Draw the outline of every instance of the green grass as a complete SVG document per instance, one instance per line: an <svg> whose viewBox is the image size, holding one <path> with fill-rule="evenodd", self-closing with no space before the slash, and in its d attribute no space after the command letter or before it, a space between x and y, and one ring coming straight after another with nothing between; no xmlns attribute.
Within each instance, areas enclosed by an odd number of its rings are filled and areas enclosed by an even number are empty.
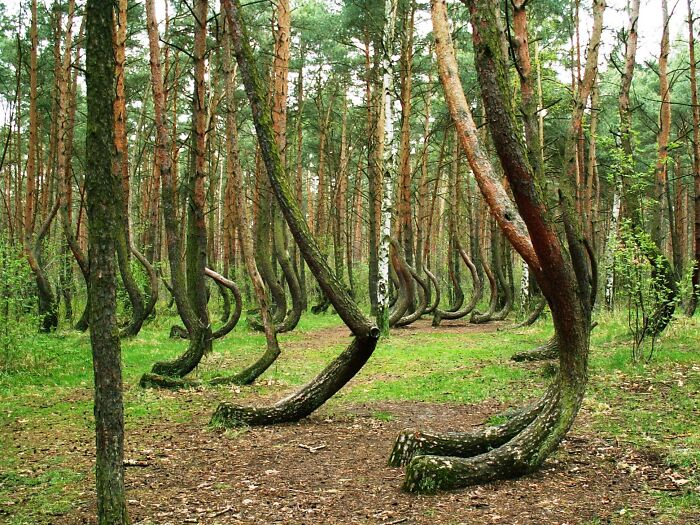
<svg viewBox="0 0 700 525"><path fill-rule="evenodd" d="M672 517L700 504L698 493L700 465L700 344L700 318L676 320L658 342L653 362L633 364L624 318L603 314L592 336L589 391L585 403L592 431L658 454L673 469L689 479L680 495L655 492L662 513ZM50 434L68 443L82 435L83 445L92 441L92 364L88 335L63 330L55 334L34 336L25 352L32 356L36 366L0 374L0 523L50 523L53 515L68 512L79 500L85 474L72 470L68 457L41 457L29 465L26 453L41 446L31 436ZM514 406L540 392L546 381L540 365L515 365L508 359L513 353L536 346L551 335L551 323L539 322L534 327L497 332L460 334L446 329L419 332L397 330L381 341L372 358L352 382L331 401L329 410L342 413L343 404L391 401L474 404L494 399ZM126 432L148 421L161 421L202 423L215 407L211 397L222 400L231 397L230 387L213 388L206 399L145 390L136 386L141 375L156 361L174 358L186 349L187 342L167 338L175 317L162 316L146 325L139 336L122 343ZM280 335L282 355L254 386L236 389L237 400L253 394L278 397L280 390L289 391L316 375L349 341L350 337L331 343L324 340L324 330L343 325L336 315L313 316L305 314L295 332ZM203 378L239 370L257 358L264 349L264 337L247 329L244 318L230 336L214 344L214 351L193 375ZM389 422L394 416L389 410L379 409L369 412L376 419ZM225 434L232 440L244 438L245 430ZM630 516L620 515L619 523L626 523Z"/></svg>

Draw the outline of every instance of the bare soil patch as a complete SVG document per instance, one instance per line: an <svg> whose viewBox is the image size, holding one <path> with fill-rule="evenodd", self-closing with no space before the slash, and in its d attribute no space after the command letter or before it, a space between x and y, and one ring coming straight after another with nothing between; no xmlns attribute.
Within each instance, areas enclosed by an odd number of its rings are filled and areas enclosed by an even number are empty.
<svg viewBox="0 0 700 525"><path fill-rule="evenodd" d="M492 402L474 406L395 402L345 406L334 413L325 410L301 423L223 432L206 428L207 413L196 414L193 421L186 423L155 423L130 433L127 448L127 483L130 514L134 523L171 524L193 523L208 524L268 523L291 524L470 524L474 523L541 524L622 523L648 524L660 523L649 488L672 491L677 490L658 458L588 434L585 430L574 430L554 457L538 473L519 479L433 496L409 495L400 490L404 471L385 466L396 432L406 427L427 427L444 430L469 428L504 407ZM93 524L94 502L88 497L72 515L57 517L56 524ZM680 523L698 523L700 513L685 517ZM92 479L86 479L86 496L90 495Z"/></svg>

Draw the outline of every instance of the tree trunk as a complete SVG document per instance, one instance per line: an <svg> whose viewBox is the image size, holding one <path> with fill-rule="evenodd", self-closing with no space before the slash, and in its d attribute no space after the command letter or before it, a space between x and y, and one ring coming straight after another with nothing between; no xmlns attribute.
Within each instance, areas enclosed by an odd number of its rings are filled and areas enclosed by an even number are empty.
<svg viewBox="0 0 700 525"><path fill-rule="evenodd" d="M31 7L31 21L30 36L31 44L30 67L30 89L29 138L26 171L26 195L24 213L23 246L30 268L34 274L37 284L39 312L41 319L40 331L47 332L58 327L58 303L45 271L41 266L38 254L41 246L42 238L34 242L33 236L36 213L35 203L36 181L36 168L38 133L37 88L37 56L38 40L37 17L37 0L32 0ZM56 209L47 219L47 231Z"/></svg>
<svg viewBox="0 0 700 525"><path fill-rule="evenodd" d="M495 179L492 166L481 150L472 116L457 73L457 64L449 32L445 0L432 0L433 27L440 74L450 112L457 127L460 139L478 183L495 216L508 238L535 273L545 295L552 306L555 329L561 345L559 374L547 393L534 406L522 411L506 425L458 435L456 439L434 439L427 443L420 433L405 432L400 435L391 458L393 464L408 463L404 487L410 491L432 492L441 489L455 488L524 474L535 470L558 445L570 428L581 404L586 383L590 317L590 290L579 287L588 282L587 267L580 261L574 235L568 234L570 255L563 249L554 226L548 219L548 211L534 190L537 177L528 163L526 150L517 133L507 74L502 32L499 26L500 5L497 1L477 2L466 0L471 12L477 69L488 122L496 149L531 237L525 233L517 211L507 217L498 215L509 203L505 190ZM601 29L602 5L596 4L594 34ZM597 60L596 49L589 49L589 60ZM576 136L573 125L570 135Z"/></svg>
<svg viewBox="0 0 700 525"><path fill-rule="evenodd" d="M410 140L410 129L412 105L412 75L414 18L416 6L415 1L411 1L410 5L402 6L404 12L401 48L400 73L401 81L400 100L402 109L398 166L399 185L398 208L399 236L407 266L414 266L414 246L412 202L412 172L410 160L411 145ZM411 307L413 308L413 298L411 298Z"/></svg>
<svg viewBox="0 0 700 525"><path fill-rule="evenodd" d="M370 57L370 44L369 29L366 29L364 47L365 52L366 100L368 114L367 123L368 149L368 272L368 285L370 300L371 314L375 316L378 314L378 290L379 274L378 257L382 185L381 181L383 148L383 138L384 117L382 110L383 95L379 93L379 89L372 90L372 85L376 83L378 55L377 46L375 42L374 67Z"/></svg>
<svg viewBox="0 0 700 525"><path fill-rule="evenodd" d="M395 26L398 4L397 0L385 0L384 13L384 24L382 36L382 54L381 58L382 86L382 108L384 116L384 123L382 140L383 152L381 215L381 222L378 253L377 312L377 324L382 332L387 335L389 327L389 250L393 209L393 198L392 193L396 176L396 146L394 140L393 89L393 71L392 58L395 41Z"/></svg>
<svg viewBox="0 0 700 525"><path fill-rule="evenodd" d="M87 62L86 67L88 132L87 137L87 150L91 152L87 159L86 182L89 228L90 284L90 331L94 369L95 405L97 514L99 525L115 525L128 523L125 498L123 453L124 439L124 415L123 408L120 345L116 323L116 269L114 263L115 247L120 226L118 202L114 199L119 183L117 174L113 172L114 142L113 108L115 64L113 50L113 6L109 3L88 0L86 7L87 41Z"/></svg>
<svg viewBox="0 0 700 525"><path fill-rule="evenodd" d="M183 377L195 368L210 345L210 328L202 323L189 299L185 285L185 274L181 259L181 243L176 200L175 175L171 158L172 148L169 135L165 125L165 104L163 90L163 79L161 69L159 40L153 0L147 0L146 7L151 74L151 82L154 105L154 118L156 133L156 150L161 181L163 218L165 226L168 257L170 265L172 294L179 314L189 335L189 346L187 351L174 361L155 363L152 369L153 374L175 377ZM203 14L199 20L206 18L206 9L202 9L202 5L198 4L198 13ZM198 23L198 32L205 37L202 27ZM202 40L199 44L201 49Z"/></svg>
<svg viewBox="0 0 700 525"><path fill-rule="evenodd" d="M695 196L694 201L694 233L695 237L694 248L694 266L692 276L693 293L686 309L686 315L690 317L694 314L700 299L700 108L698 101L697 76L695 58L694 22L691 1L688 0L689 51L690 71L691 101L693 108L693 172Z"/></svg>
<svg viewBox="0 0 700 525"><path fill-rule="evenodd" d="M432 326L439 326L442 320L455 320L463 318L469 314L480 300L483 292L483 287L477 271L476 267L458 239L453 239L456 254L460 257L469 270L472 278L473 286L472 298L466 305L454 311L444 311L436 308L432 322Z"/></svg>
<svg viewBox="0 0 700 525"><path fill-rule="evenodd" d="M629 88L632 78L637 37L636 31L630 32L624 73L622 80L620 101L621 139L628 167L622 173L625 200L625 208L630 217L631 226L637 246L650 263L656 276L654 283L660 299L646 321L643 329L644 335L658 336L670 322L675 308L675 297L677 293L677 284L670 264L663 252L660 245L662 207L660 203L663 198L665 179L665 161L661 161L662 156L667 156L668 129L663 122L670 118L670 104L667 74L661 75L662 61L667 62L668 54L668 12L666 2L662 0L663 22L662 47L659 61L660 77L666 76L665 86L661 82L662 113L660 121L664 130L659 135L659 147L654 190L658 197L658 201L651 210L652 220L647 229L642 218L642 207L643 197L638 184L634 179L634 171L632 161L634 154L631 125L631 114L629 106ZM635 13L638 19L638 8L635 0L631 14L632 24L636 26ZM649 236L651 230L651 242L644 242Z"/></svg>
<svg viewBox="0 0 700 525"><path fill-rule="evenodd" d="M379 331L361 311L335 276L318 245L312 236L295 200L281 164L272 126L270 107L266 106L261 80L249 42L249 38L241 17L241 8L238 0L223 0L222 5L231 29L235 53L251 107L262 154L273 190L290 229L307 263L322 289L355 337L349 347L327 366L325 370L298 392L269 407L262 408L240 407L225 403L220 404L211 421L223 425L260 424L296 421L310 414L347 383L367 361L373 352L379 337Z"/></svg>

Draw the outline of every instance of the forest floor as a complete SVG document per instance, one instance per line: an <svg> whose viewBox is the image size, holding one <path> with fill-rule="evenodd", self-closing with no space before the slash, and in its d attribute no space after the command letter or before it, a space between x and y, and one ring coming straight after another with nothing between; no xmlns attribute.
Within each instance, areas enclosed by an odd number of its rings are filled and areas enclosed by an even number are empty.
<svg viewBox="0 0 700 525"><path fill-rule="evenodd" d="M507 329L509 324L466 325L457 322L433 329L427 320L391 333L355 380L313 416L297 424L223 431L207 425L218 402L265 403L283 396L316 374L348 341L349 332L335 315L305 316L297 331L282 337L283 355L255 386L206 388L172 392L139 389L138 378L155 360L175 356L185 348L183 342L166 339L172 318L161 318L123 346L125 386L127 494L131 523L174 525L189 523L376 524L696 524L700 518L700 319L679 319L657 344L655 358L648 364L631 364L628 338L620 319L601 318L593 337L590 388L581 414L563 445L537 473L520 479L431 496L402 493L403 469L385 466L395 436L404 428L455 430L473 428L507 407L520 405L540 392L549 375L542 364L519 365L508 360L511 354L543 342L552 331L546 320L528 329ZM25 369L0 375L0 524L81 524L94 522L94 436L92 428L91 364L88 337L67 331L38 337ZM238 370L261 351L262 337L249 331L242 325L207 358L196 375L206 378L224 370Z"/></svg>

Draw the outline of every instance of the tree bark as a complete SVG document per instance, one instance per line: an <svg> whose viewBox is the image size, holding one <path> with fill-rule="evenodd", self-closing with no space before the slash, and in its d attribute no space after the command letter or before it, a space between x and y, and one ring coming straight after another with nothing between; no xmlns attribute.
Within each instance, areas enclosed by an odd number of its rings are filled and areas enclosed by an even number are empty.
<svg viewBox="0 0 700 525"><path fill-rule="evenodd" d="M476 267L458 239L454 238L454 242L455 250L463 262L469 268L472 279L473 287L472 298L467 304L455 311L444 311L437 308L434 312L434 316L432 322L432 326L439 326L442 320L455 320L463 318L469 314L480 300L483 293L483 286L478 274Z"/></svg>
<svg viewBox="0 0 700 525"><path fill-rule="evenodd" d="M414 0L408 5L401 6L404 12L401 48L400 73L401 79L400 100L402 108L398 165L399 186L398 207L399 236L407 266L414 266L414 244L412 203L412 172L410 160L411 147L410 140L410 129L412 106L412 74L414 19L416 6ZM411 297L411 306L414 301Z"/></svg>
<svg viewBox="0 0 700 525"><path fill-rule="evenodd" d="M23 246L30 268L34 274L37 285L39 313L41 320L40 331L47 332L55 329L58 325L58 303L52 287L44 269L41 265L38 254L40 249L43 235L35 241L33 239L34 225L36 214L35 202L36 184L36 168L38 133L37 86L37 59L38 39L37 16L37 0L31 0L31 25L30 29L31 51L30 57L29 138L26 171L26 195L24 213ZM55 213L55 208L53 213L47 219L47 230Z"/></svg>
<svg viewBox="0 0 700 525"><path fill-rule="evenodd" d="M385 0L384 11L384 24L382 38L381 70L382 74L382 108L384 116L384 124L382 140L383 152L381 219L378 254L377 311L377 324L381 332L388 335L389 323L389 250L393 209L393 188L396 177L396 145L394 141L393 90L393 72L392 58L395 41L395 27L398 4L397 0Z"/></svg>
<svg viewBox="0 0 700 525"><path fill-rule="evenodd" d="M176 178L171 157L172 148L168 131L165 124L165 106L158 31L153 0L147 0L146 8L151 76L151 83L154 105L154 118L156 133L156 152L160 174L162 195L161 196L168 257L170 266L172 295L177 307L178 312L189 335L189 346L187 351L174 361L155 363L152 369L153 374L175 377L183 377L195 368L211 343L208 336L208 323L204 326L190 302L185 285L185 274L181 259L181 242L178 219L175 182Z"/></svg>
<svg viewBox="0 0 700 525"><path fill-rule="evenodd" d="M698 103L697 74L697 67L695 61L694 21L691 2L688 0L688 16L689 38L688 42L689 50L690 72L691 100L693 108L693 157L694 199L694 266L691 280L693 288L693 292L685 313L689 317L694 314L700 299L700 107Z"/></svg>
<svg viewBox="0 0 700 525"><path fill-rule="evenodd" d="M545 205L535 188L537 177L528 163L526 150L517 131L508 82L502 30L499 26L499 1L478 2L466 1L471 13L477 69L489 127L500 160L531 238L523 229L518 212L507 218L497 214L510 203L497 197L506 191L498 182L485 175L493 172L488 161L481 153L469 106L462 90L448 26L445 0L431 0L433 24L440 75L450 112L458 128L460 139L483 193L505 234L533 270L552 308L555 329L561 345L559 374L549 390L533 409L520 412L528 415L507 431L492 427L486 432L466 433L455 443L436 449L437 455L416 455L411 451L420 441L420 434L401 433L391 460L397 465L409 458L404 486L407 490L427 492L461 487L524 474L535 470L557 446L569 430L581 405L586 382L590 319L590 291L579 287L590 282L587 267L576 259L579 255L573 234L567 235L570 255L563 248ZM462 445L473 440L476 444L463 449ZM589 50L589 59L597 59L596 53Z"/></svg>
<svg viewBox="0 0 700 525"><path fill-rule="evenodd" d="M114 142L113 108L115 68L113 49L113 7L111 3L88 0L86 5L87 51L86 77L87 91L87 150L91 152L87 159L86 186L89 227L89 255L92 271L90 275L90 325L95 387L95 404L97 515L99 525L115 525L128 523L125 498L123 453L124 439L124 415L123 408L120 345L116 323L116 271L114 259L118 230L120 226L118 202L114 199L119 183L117 174L113 172Z"/></svg>
<svg viewBox="0 0 700 525"><path fill-rule="evenodd" d="M347 383L367 361L373 352L379 337L379 330L361 311L332 271L318 245L312 236L285 177L272 127L270 107L266 105L261 81L241 14L241 7L238 0L223 0L222 5L231 29L232 42L252 111L261 151L271 184L288 225L307 263L322 289L355 337L349 347L327 366L324 371L299 391L271 406L262 408L239 407L224 402L218 407L212 419L214 424L231 425L278 423L298 420L310 414Z"/></svg>

